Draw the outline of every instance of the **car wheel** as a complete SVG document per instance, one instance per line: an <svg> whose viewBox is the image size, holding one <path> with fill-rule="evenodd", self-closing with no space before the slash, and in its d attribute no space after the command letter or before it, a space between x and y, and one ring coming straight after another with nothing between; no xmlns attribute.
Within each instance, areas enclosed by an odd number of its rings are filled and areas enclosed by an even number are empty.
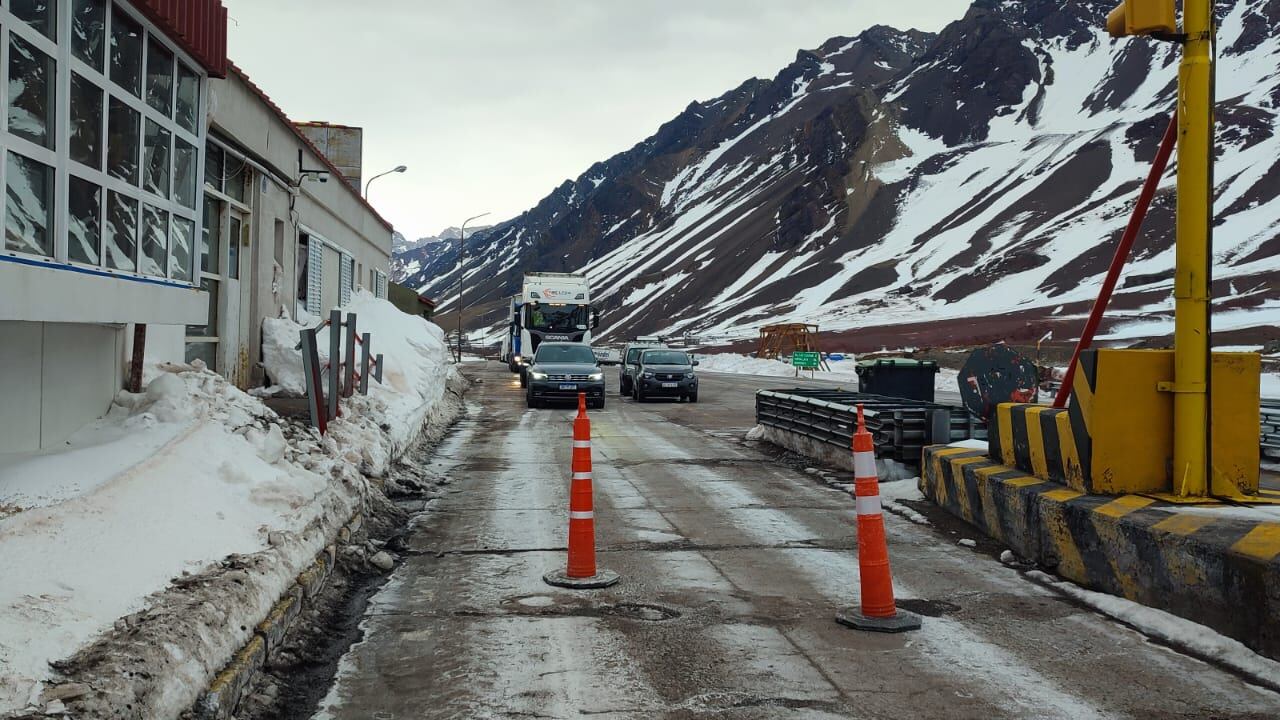
<svg viewBox="0 0 1280 720"><path fill-rule="evenodd" d="M698 403L698 396L697 391L688 395L688 401L692 403Z"/></svg>
<svg viewBox="0 0 1280 720"><path fill-rule="evenodd" d="M630 394L630 390L627 386L625 382L620 380L619 385L619 396L625 396Z"/></svg>
<svg viewBox="0 0 1280 720"><path fill-rule="evenodd" d="M606 404L606 400L603 395L597 400L592 400L592 406L596 409L604 409Z"/></svg>
<svg viewBox="0 0 1280 720"><path fill-rule="evenodd" d="M635 391L635 400L640 403L644 403L647 399L644 393L642 386L637 385Z"/></svg>
<svg viewBox="0 0 1280 720"><path fill-rule="evenodd" d="M527 393L526 396L527 408L537 408L538 406L537 402L532 393Z"/></svg>
<svg viewBox="0 0 1280 720"><path fill-rule="evenodd" d="M527 387L528 381L527 373L521 370L520 377L520 385L523 389L523 387Z"/></svg>

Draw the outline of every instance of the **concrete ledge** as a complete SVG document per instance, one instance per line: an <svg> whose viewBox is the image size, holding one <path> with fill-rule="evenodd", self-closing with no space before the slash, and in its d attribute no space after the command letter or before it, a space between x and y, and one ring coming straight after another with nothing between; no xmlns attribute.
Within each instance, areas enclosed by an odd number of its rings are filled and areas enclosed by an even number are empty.
<svg viewBox="0 0 1280 720"><path fill-rule="evenodd" d="M256 626L255 632L265 640L269 655L277 651L294 619L301 613L303 607L304 593L300 586L294 584L276 604L264 620Z"/></svg>
<svg viewBox="0 0 1280 720"><path fill-rule="evenodd" d="M217 675L206 692L197 703L194 709L194 716L200 720L226 720L231 717L242 695L252 682L260 668L265 664L267 655L267 645L261 636L255 635L233 658L227 667Z"/></svg>
<svg viewBox="0 0 1280 720"><path fill-rule="evenodd" d="M1021 555L1084 587L1119 596L1204 624L1273 659L1280 659L1280 523L1230 516L1220 510L1176 506L1138 495L1087 495L991 461L983 451L937 446L925 448L920 490L931 500Z"/></svg>

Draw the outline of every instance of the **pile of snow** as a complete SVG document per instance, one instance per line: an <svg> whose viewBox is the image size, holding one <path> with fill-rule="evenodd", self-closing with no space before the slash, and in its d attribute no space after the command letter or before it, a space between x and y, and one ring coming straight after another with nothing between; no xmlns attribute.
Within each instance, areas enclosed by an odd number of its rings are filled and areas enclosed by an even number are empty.
<svg viewBox="0 0 1280 720"><path fill-rule="evenodd" d="M457 411L462 382L447 358L440 329L363 293L351 305L388 359L383 384L371 383L370 394L343 401L343 415L323 438L311 429L287 423L256 398L240 390L199 363L150 365L145 393L120 392L106 416L84 428L57 450L5 456L0 467L0 714L44 707L40 694L55 678L49 666L108 636L121 620L142 611L166 613L180 590L170 584L187 576L217 573L227 557L262 558L262 571L245 577L243 596L204 604L219 618L201 621L188 633L138 650L165 654L165 671L148 680L165 686L135 709L148 717L175 716L187 708L210 678L248 638L255 624L371 493L367 478L385 475L393 461L421 431L424 421ZM284 321L274 321L273 336L285 337ZM288 377L278 366L273 377L278 383ZM277 358L286 345L277 341Z"/></svg>
<svg viewBox="0 0 1280 720"><path fill-rule="evenodd" d="M796 369L788 363L778 360L757 358L734 353L694 354L699 363L699 370L711 372L778 377L795 377L797 373ZM811 372L814 379L856 380L855 363L851 360L829 362L830 370L818 370ZM800 376L806 378L812 376L809 370L800 370Z"/></svg>
<svg viewBox="0 0 1280 720"><path fill-rule="evenodd" d="M443 329L423 318L402 312L392 304L361 289L354 293L350 303L342 309L342 317L355 312L358 334L370 333L371 356L384 355L382 385L370 380L369 396L385 403L385 408L374 410L382 416L374 418L390 427L395 453L401 453L415 440L427 414L445 392L446 384L443 379L455 372ZM263 324L263 364L273 383L294 396L305 393L299 335L304 326L285 317L265 320ZM331 330L327 327L317 333L317 343L322 365L328 362L329 336ZM359 368L361 349L357 345L355 362ZM345 353L345 343L340 343L341 352Z"/></svg>

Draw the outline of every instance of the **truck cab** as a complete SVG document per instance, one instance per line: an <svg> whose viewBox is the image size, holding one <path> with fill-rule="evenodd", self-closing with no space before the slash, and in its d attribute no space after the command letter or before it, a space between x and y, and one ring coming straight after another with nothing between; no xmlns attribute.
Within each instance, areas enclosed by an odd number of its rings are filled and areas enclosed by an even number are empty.
<svg viewBox="0 0 1280 720"><path fill-rule="evenodd" d="M525 375L529 362L543 342L570 342L591 345L593 331L599 324L599 313L590 305L590 294L587 279L584 275L575 273L527 273L524 277L522 292L512 303L510 364L520 373L523 386L527 381Z"/></svg>

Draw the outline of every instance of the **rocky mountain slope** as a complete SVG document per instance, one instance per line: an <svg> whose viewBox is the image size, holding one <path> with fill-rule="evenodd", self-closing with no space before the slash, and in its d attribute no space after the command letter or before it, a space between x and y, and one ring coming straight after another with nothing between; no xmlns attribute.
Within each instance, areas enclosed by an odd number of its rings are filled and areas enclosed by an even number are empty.
<svg viewBox="0 0 1280 720"><path fill-rule="evenodd" d="M409 240L399 233L393 233L391 273L391 280L398 283L420 273L422 268L429 265L439 257L452 251L452 257L456 258L456 245L461 236L461 227L450 226L435 235L422 237L415 240ZM482 232L493 226L486 225L468 228L468 236L473 232Z"/></svg>
<svg viewBox="0 0 1280 720"><path fill-rule="evenodd" d="M653 332L682 333L723 341L753 335L761 324L785 320L815 322L833 330L902 324L969 323L977 334L997 316L1049 320L1083 313L1095 293L1174 103L1178 52L1174 45L1146 39L1111 40L1100 28L1114 0L1073 2L977 0L964 16L935 35L875 26L854 37L836 37L798 57L771 80L751 79L716 99L693 103L648 139L568 180L527 212L467 240L468 325L494 326L525 270L586 271L605 314L606 339ZM1280 68L1280 0L1220 2L1215 286L1218 330L1280 325ZM1167 333L1173 258L1173 188L1171 167L1136 247L1113 313L1133 322L1110 330L1114 338ZM405 282L447 301L457 284L455 246L407 256Z"/></svg>

